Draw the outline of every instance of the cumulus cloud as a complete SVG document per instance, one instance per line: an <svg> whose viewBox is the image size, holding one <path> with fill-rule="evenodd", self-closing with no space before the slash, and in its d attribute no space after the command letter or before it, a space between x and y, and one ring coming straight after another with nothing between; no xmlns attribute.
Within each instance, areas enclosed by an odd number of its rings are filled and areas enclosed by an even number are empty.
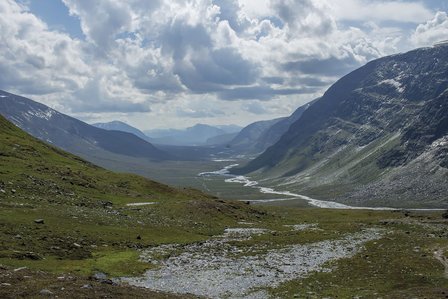
<svg viewBox="0 0 448 299"><path fill-rule="evenodd" d="M140 0L100 0L96 1L62 0L72 16L79 18L84 39L71 38L67 33L52 30L25 5L13 0L3 0L0 4L0 88L37 98L64 111L87 117L89 112L93 115L115 115L119 113L150 115L164 119L161 115L169 115L174 123L179 118L225 118L229 121L239 116L244 119L240 111L250 111L254 117L267 118L292 111L298 105L317 96L339 77L373 59L408 49L412 45L428 45L446 36L448 24L446 11L435 14L420 1L326 0L169 0L144 1ZM411 23L420 23L414 33L408 30ZM135 116L142 123L146 117Z"/></svg>
<svg viewBox="0 0 448 299"><path fill-rule="evenodd" d="M435 14L434 18L430 20L423 24L418 25L412 37L413 43L417 46L422 46L434 44L434 43L446 40L448 39L448 14L445 12L440 12L440 11Z"/></svg>
<svg viewBox="0 0 448 299"><path fill-rule="evenodd" d="M291 29L290 33L295 35L304 36L319 36L331 34L336 28L336 24L334 19L329 13L328 15L329 7L325 1L307 0L298 1L296 0L272 0L272 7L275 14Z"/></svg>
<svg viewBox="0 0 448 299"><path fill-rule="evenodd" d="M369 20L374 21L391 21L400 22L419 23L426 20L432 16L432 12L421 1L380 1L358 0L338 0L331 5L334 16L339 19L361 21Z"/></svg>
<svg viewBox="0 0 448 299"><path fill-rule="evenodd" d="M1 45L0 50L0 86L19 91L26 94L47 94L63 89L69 92L82 88L87 81L91 71L81 55L83 44L62 33L50 31L45 23L27 11L25 7L11 0L5 0L0 3L0 41Z"/></svg>

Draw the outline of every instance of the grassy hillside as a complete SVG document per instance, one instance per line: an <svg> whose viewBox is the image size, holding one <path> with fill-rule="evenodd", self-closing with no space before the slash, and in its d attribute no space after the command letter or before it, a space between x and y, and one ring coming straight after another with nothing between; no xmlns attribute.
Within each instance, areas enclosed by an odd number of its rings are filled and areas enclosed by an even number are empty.
<svg viewBox="0 0 448 299"><path fill-rule="evenodd" d="M100 270L113 275L124 275L142 271L146 266L137 261L138 253L134 250L141 247L170 242L185 243L201 240L222 232L225 226L230 225L243 218L260 217L260 213L243 204L218 201L198 191L190 189L179 190L135 175L114 173L100 168L72 155L45 144L23 132L0 116L0 221L3 228L0 233L0 263L21 265L59 271L76 271L86 275ZM142 206L127 206L128 203L156 202L155 204Z"/></svg>

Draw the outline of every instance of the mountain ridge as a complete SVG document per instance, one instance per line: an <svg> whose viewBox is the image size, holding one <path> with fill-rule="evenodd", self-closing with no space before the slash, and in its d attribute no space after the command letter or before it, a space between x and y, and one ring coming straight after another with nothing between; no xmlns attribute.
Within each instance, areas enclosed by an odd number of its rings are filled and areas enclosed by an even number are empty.
<svg viewBox="0 0 448 299"><path fill-rule="evenodd" d="M418 49L405 53L386 57L373 61L343 77L328 89L323 96L304 112L301 118L292 124L289 130L281 137L279 141L245 166L231 170L235 174L249 174L268 178L284 187L322 198L354 202L370 201L372 204L387 201L387 194L369 187L371 184L386 187L391 197L401 192L406 194L406 200L413 201L417 206L419 201L436 203L446 201L446 187L425 188L431 185L429 181L431 174L427 172L427 178L421 177L419 182L413 181L413 186L402 181L402 186L390 182L392 176L398 177L397 171L405 175L405 168L418 157L431 151L431 143L447 135L448 126L445 115L447 102L448 74L448 46ZM434 167L441 170L437 177L445 181L446 149L442 146L441 153L433 158L440 162L428 161L420 163L435 163ZM406 193L405 188L416 190L414 194ZM363 193L363 188L371 190ZM421 167L414 163L412 167ZM406 169L411 173L415 172L411 169ZM445 144L442 139L439 144Z"/></svg>
<svg viewBox="0 0 448 299"><path fill-rule="evenodd" d="M134 134L136 136L152 144L153 140L144 134L141 130L126 123L121 121L113 120L115 121L105 122L93 123L91 125L101 129L110 130L120 131Z"/></svg>
<svg viewBox="0 0 448 299"><path fill-rule="evenodd" d="M152 141L156 144L180 146L196 146L207 145L209 140L219 136L237 132L241 128L234 125L227 125L215 126L204 124L197 124L193 126L183 129L169 129L147 130L146 129L145 134L150 137Z"/></svg>
<svg viewBox="0 0 448 299"><path fill-rule="evenodd" d="M86 158L96 155L106 155L109 153L126 156L147 158L153 160L162 160L169 159L170 155L160 150L151 144L133 134L125 132L104 130L90 125L72 117L61 113L42 104L23 97L2 91L0 91L0 113L15 124L37 138L57 146L72 153L78 154Z"/></svg>

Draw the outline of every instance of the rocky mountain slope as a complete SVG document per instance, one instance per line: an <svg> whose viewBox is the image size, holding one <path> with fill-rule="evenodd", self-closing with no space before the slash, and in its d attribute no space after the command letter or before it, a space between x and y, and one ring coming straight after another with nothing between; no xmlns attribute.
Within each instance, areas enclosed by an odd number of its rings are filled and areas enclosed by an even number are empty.
<svg viewBox="0 0 448 299"><path fill-rule="evenodd" d="M322 97L304 112L301 118L294 123L278 142L249 164L233 171L238 174L249 174L271 179L271 183L287 189L322 198L374 205L390 204L399 206L404 203L416 206L439 206L448 202L448 62L448 45L441 45L435 47L418 49L407 53L386 57L373 61L345 76L328 89Z"/></svg>
<svg viewBox="0 0 448 299"><path fill-rule="evenodd" d="M130 133L135 135L140 138L148 142L153 142L153 140L147 136L140 130L132 126L120 121L110 121L112 122L100 123L95 123L91 125L102 129L108 130L112 130Z"/></svg>
<svg viewBox="0 0 448 299"><path fill-rule="evenodd" d="M264 150L257 147L258 142L265 132L269 130L273 125L287 118L279 118L277 119L254 122L245 127L229 142L228 141L227 147L239 153L258 153Z"/></svg>
<svg viewBox="0 0 448 299"><path fill-rule="evenodd" d="M30 134L48 143L52 144L70 152L81 156L89 160L93 157L117 155L145 158L152 160L160 160L169 159L170 155L155 147L151 144L133 134L124 132L104 130L87 124L81 121L58 112L44 105L23 97L2 91L0 91L0 114Z"/></svg>
<svg viewBox="0 0 448 299"><path fill-rule="evenodd" d="M259 154L278 141L283 134L289 129L289 126L300 118L305 110L316 101L313 101L298 108L288 117L279 118L271 120L260 121L250 124L244 128L231 140L226 143L228 148L240 154Z"/></svg>

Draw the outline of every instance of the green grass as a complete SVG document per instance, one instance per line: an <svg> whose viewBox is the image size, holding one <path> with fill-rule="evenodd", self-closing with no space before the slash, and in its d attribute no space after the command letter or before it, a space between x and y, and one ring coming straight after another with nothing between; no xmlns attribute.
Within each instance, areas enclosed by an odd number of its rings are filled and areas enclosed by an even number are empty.
<svg viewBox="0 0 448 299"><path fill-rule="evenodd" d="M351 258L328 263L327 266L332 272L316 272L304 278L291 281L284 283L277 288L271 290L273 295L286 298L294 295L300 298L351 298L355 296L362 298L410 298L443 298L441 291L448 291L448 280L443 275L444 268L433 256L434 248L443 248L448 244L446 222L440 222L439 214L422 216L418 215L411 217L413 221L402 220L396 219L382 226L388 233L380 240L368 242L363 250ZM423 222L430 226L435 224L430 230L434 235L428 233L428 227L422 227L419 223Z"/></svg>
<svg viewBox="0 0 448 299"><path fill-rule="evenodd" d="M120 251L106 250L102 250L94 253L91 258L78 259L74 260L70 259L61 259L56 257L48 256L44 259L40 260L26 260L8 259L4 258L0 259L0 263L16 267L26 267L30 269L39 270L57 274L70 273L86 276L92 275L96 272L101 272L106 274L110 277L136 276L151 268L151 265L144 263L139 260L139 253L134 250Z"/></svg>
<svg viewBox="0 0 448 299"><path fill-rule="evenodd" d="M305 278L287 282L270 291L277 297L287 298L297 294L303 298L316 297L346 298L355 296L374 297L407 298L416 294L430 298L441 289L448 288L447 279L443 277L443 267L432 255L433 248L448 248L447 220L442 220L441 213L413 213L408 217L402 212L351 210L347 211L303 208L303 202L296 202L296 206L256 206L234 201L222 201L194 189L169 187L135 175L114 173L93 165L77 157L49 146L31 137L0 117L0 195L0 264L15 268L28 267L30 271L40 270L51 274L41 277L37 290L54 279L53 274L71 273L84 278L96 272L103 272L112 277L125 276L137 276L153 265L139 262L139 250L162 244L185 244L202 241L221 234L228 227L242 227L241 221L252 223L251 227L267 228L273 232L233 244L248 252L258 252L244 249L259 248L263 251L298 244L304 244L333 239L371 227L381 228L387 231L383 239L370 243L355 257L334 262L328 265L333 271L329 273L316 272ZM225 184L212 179L206 182L228 194L236 192L241 185ZM292 231L288 224L316 224L318 230ZM154 205L132 207L125 204L146 201L158 202ZM254 190L245 187L244 199L252 198ZM35 219L44 219L44 224L35 223Z"/></svg>

